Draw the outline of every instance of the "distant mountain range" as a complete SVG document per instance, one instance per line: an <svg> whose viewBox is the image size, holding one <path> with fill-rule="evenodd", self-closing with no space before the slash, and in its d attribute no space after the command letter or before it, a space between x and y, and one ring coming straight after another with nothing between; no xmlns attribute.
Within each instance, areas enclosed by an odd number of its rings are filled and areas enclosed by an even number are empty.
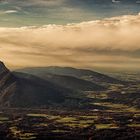
<svg viewBox="0 0 140 140"><path fill-rule="evenodd" d="M29 68L25 68L17 71L24 72L35 75L35 76L39 76L39 77L43 78L47 79L45 78L51 79L46 75L51 74L56 76L58 77L57 78L55 76L55 80L59 78L62 77L60 78L64 79L64 77L70 80L71 77L72 79L72 77L76 80L75 78L79 79L80 81L80 79L86 81L86 82L89 81L95 84L95 83L101 85L105 83L105 85L110 84L123 84L124 82L115 78L113 78L104 74L99 73L91 70L83 69L78 69L70 67L63 67L52 66L48 67L39 67ZM53 77L54 79L54 76Z"/></svg>
<svg viewBox="0 0 140 140"><path fill-rule="evenodd" d="M99 91L107 89L101 84L99 83L122 83L119 80L90 70L78 69L67 67L57 67L35 68L28 68L20 70L19 71L21 72L12 72L8 70L2 62L0 62L0 106L3 107L57 107L61 106L66 107L79 107L84 106L84 107L89 104L89 99L85 96L84 92L87 91Z"/></svg>

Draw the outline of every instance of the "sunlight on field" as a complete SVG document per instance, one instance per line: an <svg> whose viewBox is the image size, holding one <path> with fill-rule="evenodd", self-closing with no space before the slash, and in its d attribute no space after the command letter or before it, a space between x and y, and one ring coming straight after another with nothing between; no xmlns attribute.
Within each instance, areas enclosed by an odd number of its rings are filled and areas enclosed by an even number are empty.
<svg viewBox="0 0 140 140"><path fill-rule="evenodd" d="M140 124L130 124L127 126L132 127L140 127Z"/></svg>
<svg viewBox="0 0 140 140"><path fill-rule="evenodd" d="M80 116L80 118L85 119L98 119L98 116L96 115L91 115L93 116L90 115L88 116Z"/></svg>
<svg viewBox="0 0 140 140"><path fill-rule="evenodd" d="M15 126L11 127L10 128L11 133L15 136L14 137L18 139L19 138L21 140L31 140L37 138L33 135L35 135L35 133L24 133L20 130L18 130L20 129Z"/></svg>
<svg viewBox="0 0 140 140"><path fill-rule="evenodd" d="M27 116L34 117L47 117L49 115L43 114L27 114Z"/></svg>
<svg viewBox="0 0 140 140"><path fill-rule="evenodd" d="M66 117L62 118L56 121L62 123L71 122L75 122L76 120L76 118L72 117Z"/></svg>
<svg viewBox="0 0 140 140"><path fill-rule="evenodd" d="M115 128L119 128L113 124L96 124L96 129L102 129Z"/></svg>
<svg viewBox="0 0 140 140"><path fill-rule="evenodd" d="M40 124L36 124L33 126L38 127L48 127L48 124L46 123L38 123Z"/></svg>
<svg viewBox="0 0 140 140"><path fill-rule="evenodd" d="M99 103L94 103L92 104L104 106L106 107L110 107L114 109L125 109L129 107L127 105L119 104L112 103L106 102L101 102Z"/></svg>
<svg viewBox="0 0 140 140"><path fill-rule="evenodd" d="M57 129L58 130L52 130L53 133L68 133L70 131L65 130L61 130Z"/></svg>
<svg viewBox="0 0 140 140"><path fill-rule="evenodd" d="M127 109L127 111L132 112L140 112L140 109L133 107L131 107Z"/></svg>
<svg viewBox="0 0 140 140"><path fill-rule="evenodd" d="M1 117L0 115L0 121L8 121L10 119L6 117Z"/></svg>

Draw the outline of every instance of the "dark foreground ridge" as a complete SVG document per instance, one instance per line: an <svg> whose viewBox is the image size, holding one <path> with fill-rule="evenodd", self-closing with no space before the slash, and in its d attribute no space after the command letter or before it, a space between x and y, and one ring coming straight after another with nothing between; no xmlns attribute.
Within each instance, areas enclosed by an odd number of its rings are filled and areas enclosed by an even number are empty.
<svg viewBox="0 0 140 140"><path fill-rule="evenodd" d="M25 108L30 107L41 108L52 107L57 108L80 109L103 109L101 110L109 109L112 105L105 106L107 105L102 105L104 102L117 103L125 104L134 106L139 108L139 97L140 95L136 93L139 92L139 83L130 83L119 80L110 76L89 70L72 68L70 67L56 67L36 68L32 68L20 70L22 72L12 72L8 70L2 62L0 62L0 107L23 107ZM130 88L135 89L137 90L130 90ZM128 92L128 94L122 94L123 92L126 93ZM103 102L102 104L96 102Z"/></svg>
<svg viewBox="0 0 140 140"><path fill-rule="evenodd" d="M89 100L83 93L85 91L98 91L105 90L105 87L96 83L80 78L74 77L76 76L62 75L58 75L48 74L44 75L42 72L42 75L34 75L34 76L29 73L29 74L17 72L10 72L1 61L0 66L0 106L5 107L35 107L39 108L50 107L62 107L62 106L70 108L82 108L82 106L90 108L91 105L88 105L90 101Z"/></svg>
<svg viewBox="0 0 140 140"><path fill-rule="evenodd" d="M0 106L3 107L26 107L24 108L31 107L42 108L51 107L60 108L58 107L75 108L82 108L83 105L85 109L87 105L88 109L91 105L88 105L90 101L89 100L83 93L83 91L99 91L105 89L104 87L88 81L74 77L68 76L50 75L46 75L46 79L40 76L34 76L30 74L23 73L17 72L10 72L1 61L0 66Z"/></svg>
<svg viewBox="0 0 140 140"><path fill-rule="evenodd" d="M48 106L59 103L64 102L65 99L65 95L72 93L74 92L54 84L47 81L31 75L19 73L13 73L8 70L4 65L3 63L0 63L0 106L3 107L35 107Z"/></svg>

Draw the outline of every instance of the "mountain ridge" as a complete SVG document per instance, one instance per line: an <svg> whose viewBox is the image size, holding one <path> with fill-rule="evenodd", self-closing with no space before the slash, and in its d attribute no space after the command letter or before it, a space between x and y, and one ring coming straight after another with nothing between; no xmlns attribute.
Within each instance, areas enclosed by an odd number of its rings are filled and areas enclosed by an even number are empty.
<svg viewBox="0 0 140 140"><path fill-rule="evenodd" d="M36 107L38 108L47 107L51 107L80 108L84 108L94 106L90 103L93 102L93 99L88 97L85 91L90 91L87 93L101 93L99 92L107 89L102 84L102 83L107 84L107 83L112 84L121 83L121 81L100 73L85 69L79 69L68 67L48 67L41 70L39 69L41 68L33 69L25 69L30 71L20 70L23 72L12 72L8 69L5 67L4 63L0 63L0 107L15 107L32 108Z"/></svg>
<svg viewBox="0 0 140 140"><path fill-rule="evenodd" d="M39 67L25 68L17 70L17 71L29 73L37 76L45 74L44 75L49 73L50 74L60 75L65 76L71 76L81 79L89 81L95 83L100 84L105 82L106 83L121 84L125 83L122 81L117 79L101 73L86 69L81 69L70 67L64 67L54 66L51 66L47 67Z"/></svg>
<svg viewBox="0 0 140 140"><path fill-rule="evenodd" d="M11 107L35 107L48 106L48 107L52 104L57 104L65 102L65 98L71 94L76 94L72 91L70 90L59 86L49 82L49 81L44 80L34 76L20 73L13 73L8 70L3 63L0 63L1 67L0 76L0 106Z"/></svg>

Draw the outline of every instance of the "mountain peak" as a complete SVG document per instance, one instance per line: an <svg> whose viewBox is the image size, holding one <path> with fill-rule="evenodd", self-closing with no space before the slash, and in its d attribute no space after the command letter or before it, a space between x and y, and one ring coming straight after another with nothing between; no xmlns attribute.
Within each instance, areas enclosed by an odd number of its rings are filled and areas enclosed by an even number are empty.
<svg viewBox="0 0 140 140"><path fill-rule="evenodd" d="M0 62L0 66L3 65L5 64L1 61Z"/></svg>
<svg viewBox="0 0 140 140"><path fill-rule="evenodd" d="M1 60L0 63L0 73L8 69L6 67L5 65Z"/></svg>

